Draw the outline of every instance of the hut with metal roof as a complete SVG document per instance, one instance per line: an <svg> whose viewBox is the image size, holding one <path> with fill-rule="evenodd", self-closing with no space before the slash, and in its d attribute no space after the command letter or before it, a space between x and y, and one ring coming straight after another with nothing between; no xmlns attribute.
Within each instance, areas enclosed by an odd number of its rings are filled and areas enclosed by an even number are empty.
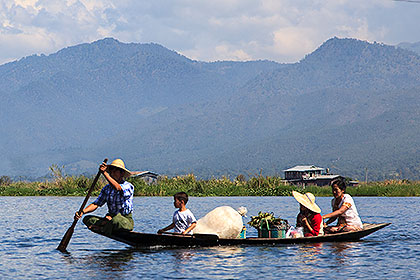
<svg viewBox="0 0 420 280"><path fill-rule="evenodd" d="M339 178L343 178L342 176L333 174L329 174L329 170L325 168L314 166L316 165L297 165L297 166L284 170L285 176L285 180L290 183L293 184L306 186L307 185L314 185L323 186L328 185L335 179Z"/></svg>
<svg viewBox="0 0 420 280"><path fill-rule="evenodd" d="M157 182L159 175L160 174L150 171L136 171L134 172L130 172L132 173L132 177L136 177L140 178L146 182L148 185L153 184Z"/></svg>

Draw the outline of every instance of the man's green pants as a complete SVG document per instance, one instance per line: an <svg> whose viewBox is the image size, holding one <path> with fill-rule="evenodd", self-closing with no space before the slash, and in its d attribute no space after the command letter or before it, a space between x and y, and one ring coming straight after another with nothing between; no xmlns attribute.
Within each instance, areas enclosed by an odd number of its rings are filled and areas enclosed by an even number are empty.
<svg viewBox="0 0 420 280"><path fill-rule="evenodd" d="M132 214L124 215L119 213L113 216L109 214L106 214L112 216L111 221L105 218L92 215L88 215L83 218L83 223L89 228L94 226L94 230L99 231L107 235L111 235L112 232L124 230L131 231L134 227L134 222L132 218Z"/></svg>

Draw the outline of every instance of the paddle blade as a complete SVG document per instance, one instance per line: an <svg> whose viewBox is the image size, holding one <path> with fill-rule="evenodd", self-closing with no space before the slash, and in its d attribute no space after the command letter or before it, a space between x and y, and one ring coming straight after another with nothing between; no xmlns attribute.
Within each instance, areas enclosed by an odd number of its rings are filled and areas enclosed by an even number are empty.
<svg viewBox="0 0 420 280"><path fill-rule="evenodd" d="M74 232L75 224L76 226L76 220L69 228L66 232L61 241L57 249L58 250L62 252L66 252L66 249L72 236Z"/></svg>
<svg viewBox="0 0 420 280"><path fill-rule="evenodd" d="M72 225L67 231L63 237L58 247L57 246L57 250L60 250L61 252L65 252L74 231L74 229L78 221L79 220L75 218ZM79 210L80 213L84 208L90 196L90 195L94 188L101 174L101 170L99 170L91 185L85 198ZM106 164L108 160L106 157L102 163Z"/></svg>

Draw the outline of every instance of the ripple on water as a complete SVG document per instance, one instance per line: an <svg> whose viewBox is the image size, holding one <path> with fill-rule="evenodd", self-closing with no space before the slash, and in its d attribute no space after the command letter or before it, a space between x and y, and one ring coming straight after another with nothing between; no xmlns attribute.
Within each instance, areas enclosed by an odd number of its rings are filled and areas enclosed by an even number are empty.
<svg viewBox="0 0 420 280"><path fill-rule="evenodd" d="M0 220L0 235L2 239L0 246L0 275L20 279L35 278L46 279L127 278L166 279L254 279L262 278L275 279L310 279L332 277L339 274L341 279L353 279L368 275L375 279L417 279L420 272L417 262L420 257L419 218L410 214L420 202L420 198L354 198L364 221L371 222L392 222L392 224L359 242L348 242L273 246L269 247L247 246L232 246L208 248L172 248L134 249L120 243L92 233L80 223L76 226L75 231L68 247L69 253L62 253L55 249L72 222L74 213L79 208L83 198L77 197L22 197L18 198L0 197L0 204L5 206L5 219ZM292 222L299 209L294 199L289 197L235 197L197 198L192 197L187 205L199 217L216 207L222 205L230 205L236 208L243 205L248 207L249 216L257 214L261 210L273 212ZM168 224L174 211L171 198L136 198L134 218L136 231L154 232L159 228ZM329 209L331 198L317 198L322 209ZM105 207L98 209L98 215L104 215L106 211Z"/></svg>

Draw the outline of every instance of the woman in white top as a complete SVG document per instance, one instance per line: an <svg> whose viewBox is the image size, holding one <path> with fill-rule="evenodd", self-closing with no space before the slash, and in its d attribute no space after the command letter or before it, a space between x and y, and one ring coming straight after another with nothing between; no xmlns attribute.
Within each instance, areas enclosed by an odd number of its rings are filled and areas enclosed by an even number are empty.
<svg viewBox="0 0 420 280"><path fill-rule="evenodd" d="M346 186L344 181L340 179L337 179L331 182L332 192L334 197L332 200L332 206L333 212L322 216L323 219L329 219L324 226L324 231L332 233L334 232L351 231L361 230L364 227L360 218L354 202L351 196L347 194L345 194ZM338 218L337 226L326 226L336 220Z"/></svg>

